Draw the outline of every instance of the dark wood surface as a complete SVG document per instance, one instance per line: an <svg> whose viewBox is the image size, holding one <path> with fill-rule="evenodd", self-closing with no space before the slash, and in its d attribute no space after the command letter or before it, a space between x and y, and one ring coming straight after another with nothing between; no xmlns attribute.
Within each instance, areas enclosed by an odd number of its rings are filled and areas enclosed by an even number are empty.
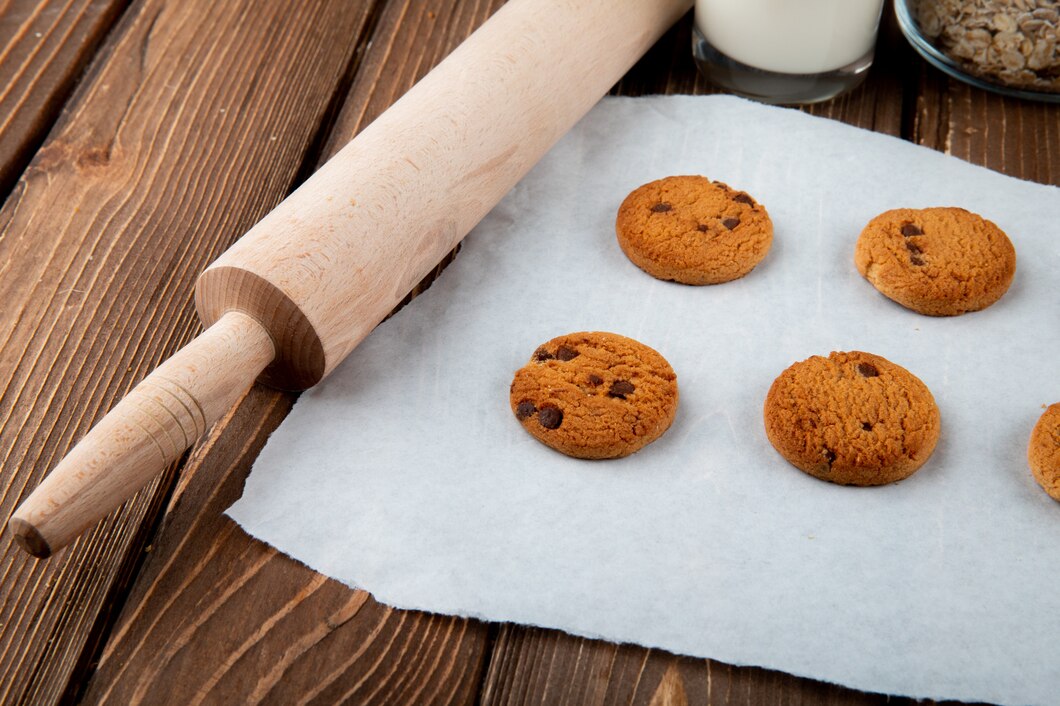
<svg viewBox="0 0 1060 706"><path fill-rule="evenodd" d="M66 451L128 388L198 331L190 291L197 273L334 151L377 116L502 4L502 0L180 0L7 0L0 0L0 271L0 507L6 516ZM173 469L69 548L46 562L28 558L5 537L0 551L0 703L479 703L736 704L883 703L889 699L779 673L578 638L552 631L394 610L307 569L246 535L221 513L239 495L253 459L294 402L292 394L256 387ZM858 91L808 111L904 138L1022 178L1060 185L1060 109L988 94L944 78L915 57L888 21L872 75ZM614 89L623 94L710 92L689 58L690 17L684 18Z"/></svg>
<svg viewBox="0 0 1060 706"><path fill-rule="evenodd" d="M128 0L72 0L65 2L41 2L37 0L0 0L0 194L6 195L50 127L69 96L78 78L106 35L128 4Z"/></svg>

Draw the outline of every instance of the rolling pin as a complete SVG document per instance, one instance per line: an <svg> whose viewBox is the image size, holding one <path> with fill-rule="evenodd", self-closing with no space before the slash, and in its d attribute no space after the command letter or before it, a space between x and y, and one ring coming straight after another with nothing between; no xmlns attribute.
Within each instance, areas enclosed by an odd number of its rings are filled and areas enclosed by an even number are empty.
<svg viewBox="0 0 1060 706"><path fill-rule="evenodd" d="M183 454L256 380L285 389L306 389L326 377L395 306L436 265L689 7L693 0L510 0L451 54L205 270L196 282L195 303L205 331L144 379L79 442L11 516L8 525L20 545L36 557L48 557L127 499Z"/></svg>

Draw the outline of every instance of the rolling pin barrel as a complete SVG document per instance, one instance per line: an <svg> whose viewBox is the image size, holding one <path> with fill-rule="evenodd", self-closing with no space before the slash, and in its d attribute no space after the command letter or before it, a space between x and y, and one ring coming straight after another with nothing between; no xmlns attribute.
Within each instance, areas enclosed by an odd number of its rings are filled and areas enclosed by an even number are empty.
<svg viewBox="0 0 1060 706"><path fill-rule="evenodd" d="M203 273L196 284L196 305L207 330L137 386L63 460L8 521L18 543L36 556L47 556L123 502L175 460L258 379L279 387L303 390L326 376L402 299L691 5L692 0L511 0L427 76L355 138Z"/></svg>
<svg viewBox="0 0 1060 706"><path fill-rule="evenodd" d="M250 310L270 328L280 353L266 376L268 382L281 387L306 388L328 374L484 216L690 6L690 0L514 0L503 7L457 49L206 270L197 284L196 299L201 319L208 324L230 309Z"/></svg>

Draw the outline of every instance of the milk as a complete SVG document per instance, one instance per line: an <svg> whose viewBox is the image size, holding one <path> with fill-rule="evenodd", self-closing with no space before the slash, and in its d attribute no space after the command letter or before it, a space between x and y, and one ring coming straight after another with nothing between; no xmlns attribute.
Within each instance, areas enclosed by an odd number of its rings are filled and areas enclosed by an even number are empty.
<svg viewBox="0 0 1060 706"><path fill-rule="evenodd" d="M757 68L780 73L813 74L828 72L848 65L865 56L873 48L883 0L696 0L695 21L697 29L714 48L736 61Z"/></svg>

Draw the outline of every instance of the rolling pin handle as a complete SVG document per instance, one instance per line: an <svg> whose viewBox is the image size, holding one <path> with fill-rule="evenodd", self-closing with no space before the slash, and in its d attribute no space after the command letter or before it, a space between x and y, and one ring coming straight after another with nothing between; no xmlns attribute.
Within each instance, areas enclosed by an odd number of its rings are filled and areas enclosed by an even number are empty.
<svg viewBox="0 0 1060 706"><path fill-rule="evenodd" d="M80 532L109 513L175 461L244 394L275 356L275 346L267 331L256 319L234 310L226 314L137 385L68 454L10 517L8 526L20 546L36 557L45 558L72 541Z"/></svg>

